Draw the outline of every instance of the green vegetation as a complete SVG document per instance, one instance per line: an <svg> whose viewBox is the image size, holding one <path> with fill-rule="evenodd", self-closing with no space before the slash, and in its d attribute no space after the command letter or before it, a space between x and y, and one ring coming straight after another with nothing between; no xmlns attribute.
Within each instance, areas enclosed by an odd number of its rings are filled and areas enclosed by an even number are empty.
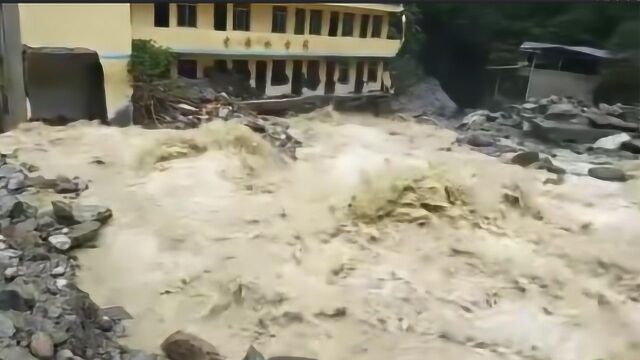
<svg viewBox="0 0 640 360"><path fill-rule="evenodd" d="M140 39L134 39L132 42L132 53L128 65L129 74L133 77L134 82L148 83L169 78L171 65L176 59L176 55L171 52L169 48L158 45L152 40Z"/></svg>

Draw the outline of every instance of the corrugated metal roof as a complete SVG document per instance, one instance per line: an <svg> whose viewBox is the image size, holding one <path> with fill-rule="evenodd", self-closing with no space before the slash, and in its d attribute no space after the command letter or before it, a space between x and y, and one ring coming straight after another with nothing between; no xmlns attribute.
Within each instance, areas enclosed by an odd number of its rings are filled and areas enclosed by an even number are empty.
<svg viewBox="0 0 640 360"><path fill-rule="evenodd" d="M602 58L617 58L620 57L606 50L597 49L588 47L574 46L569 46L554 44L531 42L524 42L520 47L520 51L533 51L547 49L563 49L569 51L580 53Z"/></svg>
<svg viewBox="0 0 640 360"><path fill-rule="evenodd" d="M403 10L402 4L392 4L370 3L323 3L327 5L338 6L342 6L356 8L360 8L390 12L399 12Z"/></svg>

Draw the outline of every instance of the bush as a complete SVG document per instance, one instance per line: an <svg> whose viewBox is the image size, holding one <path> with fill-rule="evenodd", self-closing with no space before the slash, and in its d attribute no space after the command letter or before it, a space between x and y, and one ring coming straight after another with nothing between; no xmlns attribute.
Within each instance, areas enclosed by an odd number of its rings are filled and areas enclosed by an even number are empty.
<svg viewBox="0 0 640 360"><path fill-rule="evenodd" d="M177 57L169 48L158 45L153 40L141 39L134 39L132 42L132 53L128 65L129 74L133 77L134 82L140 82L147 83L170 78L170 73L171 65L176 61Z"/></svg>

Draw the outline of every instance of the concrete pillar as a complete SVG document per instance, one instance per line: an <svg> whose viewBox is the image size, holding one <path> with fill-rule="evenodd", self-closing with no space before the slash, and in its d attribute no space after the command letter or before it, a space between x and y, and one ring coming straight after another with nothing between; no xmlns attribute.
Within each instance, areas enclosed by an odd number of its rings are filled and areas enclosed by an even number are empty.
<svg viewBox="0 0 640 360"><path fill-rule="evenodd" d="M19 4L1 4L0 17L0 24L2 35L1 41L3 41L2 47L3 68L2 66L3 85L7 100L7 109L4 109L0 131L8 131L16 127L18 124L27 120L27 110L23 71L23 48L20 35Z"/></svg>

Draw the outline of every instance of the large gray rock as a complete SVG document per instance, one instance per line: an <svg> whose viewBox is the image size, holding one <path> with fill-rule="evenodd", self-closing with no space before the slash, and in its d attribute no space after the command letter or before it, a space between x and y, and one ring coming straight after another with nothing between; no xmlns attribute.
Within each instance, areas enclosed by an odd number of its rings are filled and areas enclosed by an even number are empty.
<svg viewBox="0 0 640 360"><path fill-rule="evenodd" d="M161 346L162 350L169 359L174 360L222 360L223 358L218 351L216 347L195 335L181 331L176 331L164 340Z"/></svg>
<svg viewBox="0 0 640 360"><path fill-rule="evenodd" d="M12 195L5 195L0 197L0 219L9 218L13 219L18 217L22 214L24 210L24 206L23 202L16 197Z"/></svg>
<svg viewBox="0 0 640 360"><path fill-rule="evenodd" d="M532 151L526 151L517 154L512 157L511 162L513 164L518 165L524 167L530 166L530 165L539 161L540 160L540 156L538 152Z"/></svg>
<svg viewBox="0 0 640 360"><path fill-rule="evenodd" d="M13 336L15 332L15 328L11 319L3 314L0 314L0 338L5 338Z"/></svg>
<svg viewBox="0 0 640 360"><path fill-rule="evenodd" d="M72 240L67 236L63 234L55 234L57 235L53 235L49 236L48 241L50 243L57 249L63 251L65 251L71 248L72 242Z"/></svg>
<svg viewBox="0 0 640 360"><path fill-rule="evenodd" d="M10 178L13 174L21 172L20 168L14 165L9 164L5 164L5 165L0 166L0 177L5 177Z"/></svg>
<svg viewBox="0 0 640 360"><path fill-rule="evenodd" d="M51 359L54 355L54 345L52 340L50 336L43 332L37 332L32 336L29 348L32 354L39 359Z"/></svg>
<svg viewBox="0 0 640 360"><path fill-rule="evenodd" d="M490 136L478 133L474 133L469 135L465 138L465 142L469 145L475 147L487 147L495 145L495 142Z"/></svg>
<svg viewBox="0 0 640 360"><path fill-rule="evenodd" d="M619 149L624 142L631 140L631 138L628 134L624 133L613 135L597 140L593 145L594 148L617 149Z"/></svg>
<svg viewBox="0 0 640 360"><path fill-rule="evenodd" d="M620 169L614 167L604 166L599 166L597 167L593 167L588 170L588 175L594 178L605 181L620 182L624 182L628 180L626 174Z"/></svg>
<svg viewBox="0 0 640 360"><path fill-rule="evenodd" d="M544 117L545 119L550 120L568 120L576 117L580 113L580 109L574 105L570 103L559 103L557 104L550 105Z"/></svg>
<svg viewBox="0 0 640 360"><path fill-rule="evenodd" d="M640 154L640 139L631 139L621 144L620 149L626 151L630 152L634 154Z"/></svg>
<svg viewBox="0 0 640 360"><path fill-rule="evenodd" d="M55 217L60 223L68 225L73 225L91 221L96 221L105 224L112 216L112 212L109 208L97 205L74 205L61 201L52 201L53 213Z"/></svg>
<svg viewBox="0 0 640 360"><path fill-rule="evenodd" d="M601 138L617 134L620 131L609 129L595 129L584 125L565 122L548 121L541 119L530 119L526 121L530 124L532 134L540 139L561 142L568 142L582 144L591 144Z"/></svg>
<svg viewBox="0 0 640 360"><path fill-rule="evenodd" d="M615 117L600 113L589 111L584 114L584 117L588 119L591 125L596 128L607 129L614 129L618 130L631 132L638 131L638 124L624 121L624 120Z"/></svg>
<svg viewBox="0 0 640 360"><path fill-rule="evenodd" d="M12 310L20 312L24 312L29 311L30 306L29 300L24 298L22 294L18 291L11 289L5 289L0 292L0 311L7 311Z"/></svg>
<svg viewBox="0 0 640 360"><path fill-rule="evenodd" d="M28 350L22 347L13 346L11 347L5 348L0 351L0 359L5 360L38 360L30 354Z"/></svg>
<svg viewBox="0 0 640 360"><path fill-rule="evenodd" d="M69 231L65 235L72 241L71 247L75 248L77 247L81 247L93 242L96 238L102 225L100 222L94 221L89 221L69 227Z"/></svg>

